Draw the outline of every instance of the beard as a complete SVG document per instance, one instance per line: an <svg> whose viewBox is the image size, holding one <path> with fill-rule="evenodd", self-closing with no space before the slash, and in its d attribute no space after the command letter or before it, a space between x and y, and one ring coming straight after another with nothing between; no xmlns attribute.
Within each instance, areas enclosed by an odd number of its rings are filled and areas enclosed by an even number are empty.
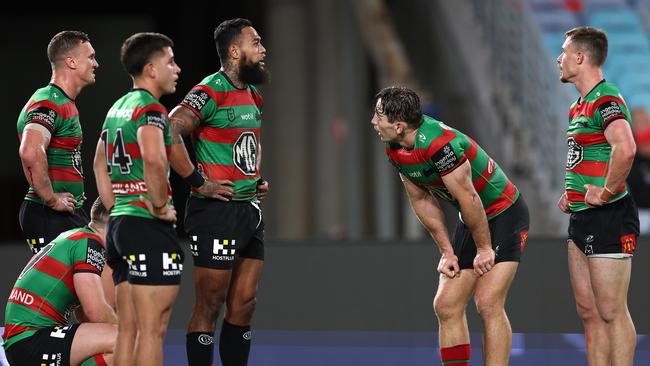
<svg viewBox="0 0 650 366"><path fill-rule="evenodd" d="M251 63L247 58L243 57L242 60L239 71L239 77L241 81L247 84L254 85L264 84L268 82L270 78L270 74L267 68L258 62L259 63Z"/></svg>

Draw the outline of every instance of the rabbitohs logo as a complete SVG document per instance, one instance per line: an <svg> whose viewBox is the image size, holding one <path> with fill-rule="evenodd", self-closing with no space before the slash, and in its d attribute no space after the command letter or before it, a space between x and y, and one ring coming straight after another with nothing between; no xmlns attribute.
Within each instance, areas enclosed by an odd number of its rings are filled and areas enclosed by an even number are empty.
<svg viewBox="0 0 650 366"><path fill-rule="evenodd" d="M566 168L567 170L571 170L575 168L583 159L583 148L577 142L574 137L568 137L567 140L568 148Z"/></svg>

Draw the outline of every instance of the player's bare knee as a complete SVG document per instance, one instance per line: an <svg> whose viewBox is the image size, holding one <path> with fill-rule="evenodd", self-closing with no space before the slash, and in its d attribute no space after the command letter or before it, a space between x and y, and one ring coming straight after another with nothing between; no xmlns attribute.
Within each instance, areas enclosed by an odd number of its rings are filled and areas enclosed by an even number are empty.
<svg viewBox="0 0 650 366"><path fill-rule="evenodd" d="M477 311L482 318L488 318L500 315L504 313L504 300L495 295L489 294L477 294L474 299Z"/></svg>
<svg viewBox="0 0 650 366"><path fill-rule="evenodd" d="M433 303L434 311L437 317L441 321L451 320L462 316L464 311L464 306L455 301L450 301L448 297L442 296L436 296Z"/></svg>
<svg viewBox="0 0 650 366"><path fill-rule="evenodd" d="M234 301L228 304L227 311L227 319L232 320L231 324L238 324L245 325L249 324L252 319L256 306L257 300L255 296L251 298L241 299L237 301Z"/></svg>
<svg viewBox="0 0 650 366"><path fill-rule="evenodd" d="M612 322L626 315L627 311L627 308L625 304L621 304L617 302L613 301L603 302L599 303L597 307L600 318L604 321L608 323Z"/></svg>
<svg viewBox="0 0 650 366"><path fill-rule="evenodd" d="M601 321L602 319L598 309L595 305L590 302L585 302L578 300L576 302L576 309L579 317L582 321L586 323L588 322Z"/></svg>

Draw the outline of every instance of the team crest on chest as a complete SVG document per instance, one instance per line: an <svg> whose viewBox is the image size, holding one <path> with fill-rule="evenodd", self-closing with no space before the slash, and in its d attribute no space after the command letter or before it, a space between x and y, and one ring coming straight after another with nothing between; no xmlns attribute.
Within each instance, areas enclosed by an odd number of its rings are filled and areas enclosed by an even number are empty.
<svg viewBox="0 0 650 366"><path fill-rule="evenodd" d="M568 148L566 168L567 170L571 170L575 168L583 159L583 148L578 143L574 137L568 137L567 140Z"/></svg>

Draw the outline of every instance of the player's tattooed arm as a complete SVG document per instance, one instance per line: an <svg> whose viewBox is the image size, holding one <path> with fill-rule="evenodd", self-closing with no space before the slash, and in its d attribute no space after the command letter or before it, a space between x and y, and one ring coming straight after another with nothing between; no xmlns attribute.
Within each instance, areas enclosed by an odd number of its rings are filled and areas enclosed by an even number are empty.
<svg viewBox="0 0 650 366"><path fill-rule="evenodd" d="M200 123L200 119L191 111L187 108L182 106L178 106L174 108L170 114L171 125L172 129L172 144L182 144L183 142L182 136L190 134L196 127Z"/></svg>

